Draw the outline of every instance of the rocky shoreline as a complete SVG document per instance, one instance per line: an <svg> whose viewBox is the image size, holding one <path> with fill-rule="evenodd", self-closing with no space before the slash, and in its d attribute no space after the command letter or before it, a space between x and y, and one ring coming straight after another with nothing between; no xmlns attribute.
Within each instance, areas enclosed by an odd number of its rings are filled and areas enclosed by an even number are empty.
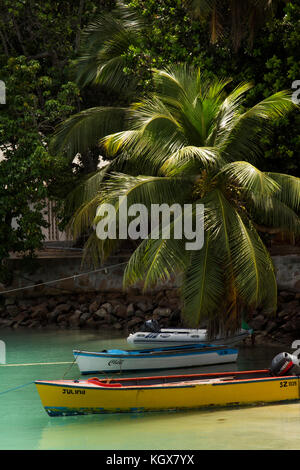
<svg viewBox="0 0 300 470"><path fill-rule="evenodd" d="M132 289L127 292L117 292L74 294L66 294L57 296L28 298L19 299L7 296L0 308L0 329L39 328L114 330L128 333L138 331L147 319L156 319L161 327L182 327L180 316L180 302L177 289L172 288L149 294L143 294L137 289ZM289 344L296 339L300 339L300 292L283 290L278 293L278 308L275 316L268 316L256 311L248 320L248 324L254 331L255 343Z"/></svg>

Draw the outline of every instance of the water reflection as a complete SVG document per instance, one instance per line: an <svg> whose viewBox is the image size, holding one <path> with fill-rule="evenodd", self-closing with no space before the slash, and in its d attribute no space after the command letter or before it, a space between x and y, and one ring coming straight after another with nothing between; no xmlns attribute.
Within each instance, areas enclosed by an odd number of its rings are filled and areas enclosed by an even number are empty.
<svg viewBox="0 0 300 470"><path fill-rule="evenodd" d="M60 419L53 418L43 430L38 448L42 450L56 449L129 450L197 449L218 450L272 449L299 450L300 446L299 432L300 426L300 404L288 404L261 407L237 409L229 409L172 413L158 413L103 415L68 417Z"/></svg>

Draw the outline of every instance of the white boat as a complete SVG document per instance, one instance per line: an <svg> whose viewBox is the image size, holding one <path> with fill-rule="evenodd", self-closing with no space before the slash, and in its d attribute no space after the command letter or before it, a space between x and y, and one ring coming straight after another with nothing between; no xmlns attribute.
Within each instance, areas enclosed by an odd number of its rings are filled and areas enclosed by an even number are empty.
<svg viewBox="0 0 300 470"><path fill-rule="evenodd" d="M186 345L194 343L202 343L207 344L211 343L221 345L235 345L242 341L251 335L253 330L249 329L243 328L234 335L226 337L220 335L212 340L208 340L207 335L207 329L159 329L157 322L149 319L145 324L145 331L141 331L129 334L127 338L128 343L135 347L144 347L175 346Z"/></svg>
<svg viewBox="0 0 300 470"><path fill-rule="evenodd" d="M91 352L79 350L73 350L73 355L81 373L84 374L91 374L105 372L117 372L131 370L147 370L177 368L229 363L237 361L238 350L233 348L208 344L192 344L189 345L139 350L106 350L98 352Z"/></svg>

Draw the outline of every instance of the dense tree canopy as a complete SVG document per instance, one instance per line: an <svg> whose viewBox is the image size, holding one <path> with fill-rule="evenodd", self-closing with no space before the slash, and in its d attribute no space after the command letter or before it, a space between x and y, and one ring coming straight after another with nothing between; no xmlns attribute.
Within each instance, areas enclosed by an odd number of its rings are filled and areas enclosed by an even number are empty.
<svg viewBox="0 0 300 470"><path fill-rule="evenodd" d="M5 83L6 93L6 104L0 104L0 266L4 281L7 273L3 263L11 251L32 255L35 249L40 247L43 239L41 228L46 225L42 213L46 198L61 200L71 188L77 178L72 161L50 155L48 151L48 141L55 128L56 124L81 107L80 92L72 77L72 61L78 51L81 27L85 26L103 7L109 6L110 2L71 1L61 2L21 1L1 0L0 34L0 79ZM12 227L12 221L17 222Z"/></svg>
<svg viewBox="0 0 300 470"><path fill-rule="evenodd" d="M245 2L247 8L253 4L266 4L272 4L273 9L268 9L268 15L261 15L255 25L248 23L246 34L238 34L238 44L233 42L236 33L230 25L233 18L239 18L239 11L232 8L237 2L162 0L125 0L132 9L132 16L123 29L121 12L118 30L112 18L101 24L103 13L109 14L116 5L115 0L71 0L64 1L2 0L0 24L0 78L6 85L7 105L0 105L0 149L2 153L0 168L0 202L1 264L10 251L33 251L42 242L40 210L46 197L51 197L61 201L81 175L96 170L99 153L107 157L105 150L94 141L81 151L81 167L74 172L73 159L76 153L49 154L48 142L57 125L75 112L101 106L127 106L134 96L141 96L153 88L152 69L184 62L198 67L210 77L232 77L228 92L241 82L252 82L254 86L250 91L244 104L245 109L276 92L291 88L293 82L300 79L300 1ZM260 135L260 143L263 147L263 157L260 162L260 169L300 175L300 158L299 111L275 121L273 133ZM114 69L117 62L124 79L123 86L117 90L111 78L103 82L96 73L95 81L80 72L80 67L106 63L106 78ZM212 24L218 20L213 7L218 7L218 17L222 23L222 34L212 35ZM11 219L19 219L18 230L11 230ZM98 46L104 42L105 46L97 57ZM210 7L205 11L198 8L201 4Z"/></svg>

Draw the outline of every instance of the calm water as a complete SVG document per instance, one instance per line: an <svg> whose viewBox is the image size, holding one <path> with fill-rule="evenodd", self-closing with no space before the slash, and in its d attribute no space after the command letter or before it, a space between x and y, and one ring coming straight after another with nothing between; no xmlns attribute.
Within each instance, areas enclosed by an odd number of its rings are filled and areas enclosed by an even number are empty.
<svg viewBox="0 0 300 470"><path fill-rule="evenodd" d="M94 415L50 418L43 409L34 384L6 393L8 389L28 383L36 379L73 379L81 377L76 365L68 364L23 366L14 367L0 366L0 450L7 450L103 450L143 450L183 449L187 450L218 449L236 450L241 449L289 449L300 450L300 404L289 404L247 408L184 412L104 415ZM66 331L16 331L0 330L0 338L6 342L7 349L6 364L19 364L41 362L73 361L72 348L95 350L109 348L129 348L126 339L118 337L115 333L106 333L105 338L98 332L88 332L80 330ZM268 367L273 357L284 348L262 347L240 346L238 363L218 366L186 370L184 372L231 370L242 370Z"/></svg>

